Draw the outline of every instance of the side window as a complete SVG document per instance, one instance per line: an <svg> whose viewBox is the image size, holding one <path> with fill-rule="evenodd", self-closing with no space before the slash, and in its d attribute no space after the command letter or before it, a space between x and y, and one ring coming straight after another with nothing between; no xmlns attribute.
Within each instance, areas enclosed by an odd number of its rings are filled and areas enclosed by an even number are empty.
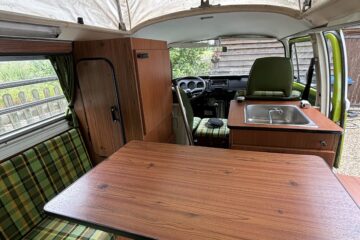
<svg viewBox="0 0 360 240"><path fill-rule="evenodd" d="M311 60L314 56L313 47L311 42L309 41L300 41L302 42L297 42L291 43L291 55L292 61L294 68L294 81L300 84L306 85L307 81L307 74L311 61ZM316 77L316 72L314 69L311 85L312 88L316 89L317 80Z"/></svg>
<svg viewBox="0 0 360 240"><path fill-rule="evenodd" d="M0 138L4 136L23 129L28 129L37 124L59 118L64 117L68 104L64 96L56 74L50 61L44 57L41 58L37 57L32 58L27 57L22 60L12 60L3 56L0 60Z"/></svg>

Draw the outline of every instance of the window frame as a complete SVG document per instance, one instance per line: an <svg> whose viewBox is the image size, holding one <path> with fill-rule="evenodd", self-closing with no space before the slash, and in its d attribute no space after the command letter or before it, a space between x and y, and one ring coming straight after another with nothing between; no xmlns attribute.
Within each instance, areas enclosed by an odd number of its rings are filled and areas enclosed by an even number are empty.
<svg viewBox="0 0 360 240"><path fill-rule="evenodd" d="M57 124L66 122L69 126L66 116L66 109L64 112L39 121L35 123L30 124L0 135L0 148L3 152L3 147L9 143L19 138L19 139L30 134L30 135L34 135L38 132L42 132L41 129L48 129L59 125ZM0 61L23 61L40 60L44 60L48 59L48 56L57 54L39 54L33 53L35 54L21 54L11 55L13 54L5 55L0 55ZM45 104L53 101L45 101L42 99L34 102L42 102L37 105ZM63 93L54 100L66 99ZM36 84L38 83L32 83L30 84L20 85L22 86ZM28 141L33 142L30 138ZM17 80L20 82L25 80ZM0 153L0 160L2 156ZM19 88L20 86L14 86ZM61 129L65 129L62 126ZM36 144L37 142L33 143Z"/></svg>

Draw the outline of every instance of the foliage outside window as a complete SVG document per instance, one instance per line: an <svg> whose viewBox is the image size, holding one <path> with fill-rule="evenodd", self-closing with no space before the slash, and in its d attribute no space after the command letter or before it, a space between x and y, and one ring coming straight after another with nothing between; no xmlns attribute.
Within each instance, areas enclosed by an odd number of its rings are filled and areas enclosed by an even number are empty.
<svg viewBox="0 0 360 240"><path fill-rule="evenodd" d="M44 59L26 60L12 60L8 61L4 60L0 61L0 137L15 131L38 123L47 120L58 117L64 114L67 107L67 101L65 99L56 74L49 60Z"/></svg>
<svg viewBox="0 0 360 240"><path fill-rule="evenodd" d="M210 48L175 48L171 49L170 53L171 63L172 61L173 76L174 80L176 78L190 76L194 76L209 75L212 65L211 59L214 53L214 49L209 47Z"/></svg>

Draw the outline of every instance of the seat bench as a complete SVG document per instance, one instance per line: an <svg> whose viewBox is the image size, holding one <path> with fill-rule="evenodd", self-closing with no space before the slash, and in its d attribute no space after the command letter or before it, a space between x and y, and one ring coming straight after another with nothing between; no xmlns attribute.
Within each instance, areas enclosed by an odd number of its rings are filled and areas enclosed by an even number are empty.
<svg viewBox="0 0 360 240"><path fill-rule="evenodd" d="M92 239L103 240L116 239L116 237L112 234L77 224L47 216L44 213L43 208L45 204L60 192L92 168L90 160L82 139L78 131L73 129L37 145L15 156L0 162L0 239L9 239L13 240L24 239L79 239L83 240Z"/></svg>

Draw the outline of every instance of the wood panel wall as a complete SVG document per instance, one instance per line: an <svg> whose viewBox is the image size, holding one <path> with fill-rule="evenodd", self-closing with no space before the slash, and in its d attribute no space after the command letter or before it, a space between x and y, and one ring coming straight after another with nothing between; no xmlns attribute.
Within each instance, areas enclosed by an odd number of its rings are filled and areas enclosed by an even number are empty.
<svg viewBox="0 0 360 240"><path fill-rule="evenodd" d="M133 140L140 140L160 142L169 142L172 137L172 106L171 73L169 54L166 42L152 40L128 38L119 39L79 42L74 42L74 55L75 63L85 58L104 58L111 62L114 67L115 75L118 86L122 114L125 133L126 142ZM78 115L82 130L88 143L92 149L90 135L91 127L86 119L84 100L80 95L75 104L75 108ZM138 58L136 53L146 53L148 58ZM82 89L77 89L80 94ZM106 94L106 90L101 93Z"/></svg>
<svg viewBox="0 0 360 240"><path fill-rule="evenodd" d="M120 93L120 103L123 114L124 126L126 130L126 141L129 141L133 139L139 139L142 137L143 133L141 128L135 127L141 125L140 106L137 91L137 86L135 68L135 64L130 39L117 39L82 42L74 42L74 56L75 62L85 58L107 58L114 66L115 75L117 80Z"/></svg>
<svg viewBox="0 0 360 240"><path fill-rule="evenodd" d="M5 39L0 39L0 55L14 55L12 54L20 55L25 54L23 55L35 54L33 55L45 54L43 55L50 54L64 54L72 52L72 42L54 41L37 40L17 39L9 39L3 38Z"/></svg>

